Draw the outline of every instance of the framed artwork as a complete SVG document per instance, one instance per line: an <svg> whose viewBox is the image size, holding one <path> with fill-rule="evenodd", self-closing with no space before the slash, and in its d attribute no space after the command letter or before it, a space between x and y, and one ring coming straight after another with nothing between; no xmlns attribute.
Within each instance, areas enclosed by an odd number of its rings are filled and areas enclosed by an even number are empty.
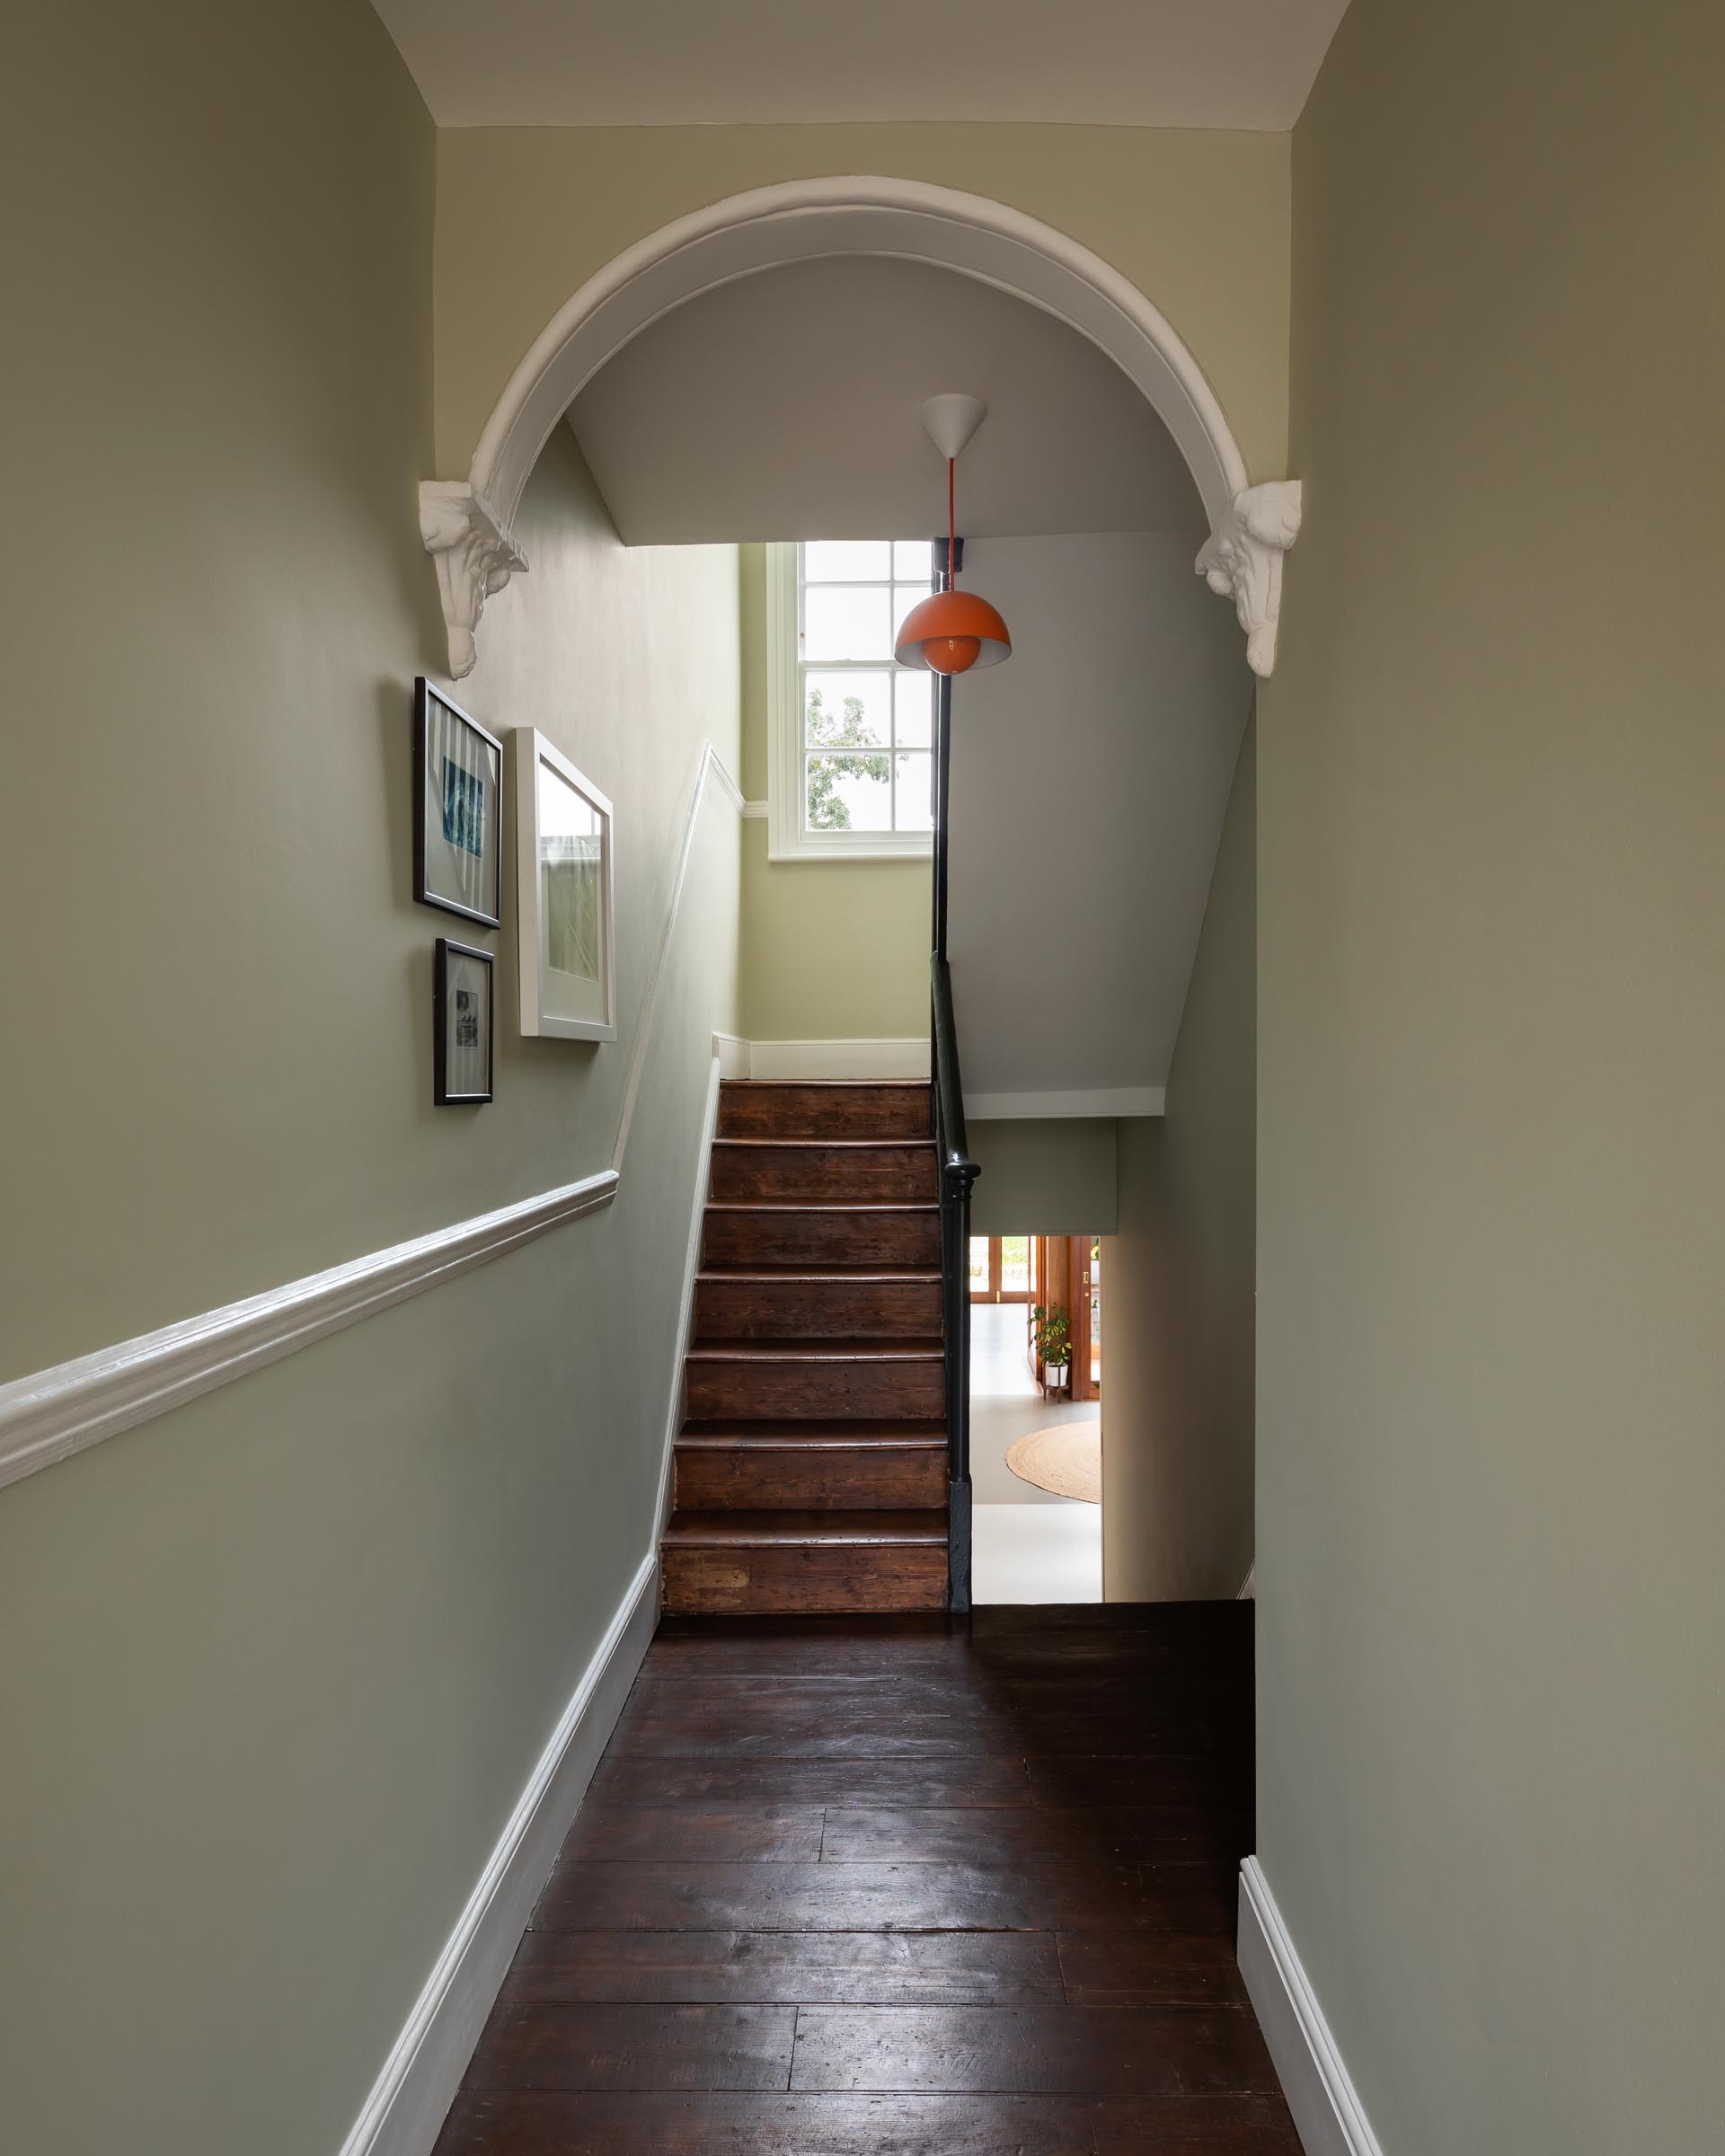
<svg viewBox="0 0 1725 2156"><path fill-rule="evenodd" d="M493 997L494 960L491 952L439 938L437 942L434 977L434 1101L438 1106L481 1104L491 1101L494 1032Z"/></svg>
<svg viewBox="0 0 1725 2156"><path fill-rule="evenodd" d="M597 1041L615 1040L614 968L614 877L611 801L536 729L518 729L511 735L518 899L518 959L522 1034Z"/></svg>
<svg viewBox="0 0 1725 2156"><path fill-rule="evenodd" d="M500 807L503 754L501 742L421 676L415 683L414 734L414 898L494 928L500 924Z"/></svg>

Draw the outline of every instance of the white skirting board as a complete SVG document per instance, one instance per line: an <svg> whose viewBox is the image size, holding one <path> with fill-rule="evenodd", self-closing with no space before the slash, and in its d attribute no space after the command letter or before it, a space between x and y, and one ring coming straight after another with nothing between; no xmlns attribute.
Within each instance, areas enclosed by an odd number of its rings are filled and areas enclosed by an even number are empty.
<svg viewBox="0 0 1725 2156"><path fill-rule="evenodd" d="M716 1035L713 1041L724 1077L789 1081L928 1081L930 1074L930 1045L927 1038L761 1041Z"/></svg>
<svg viewBox="0 0 1725 2156"><path fill-rule="evenodd" d="M1104 1089L1076 1089L1021 1092L966 1092L965 1112L971 1120L1162 1117L1165 1111L1165 1089L1160 1086Z"/></svg>
<svg viewBox="0 0 1725 2156"><path fill-rule="evenodd" d="M341 2156L425 2156L432 2148L523 1931L623 1708L655 1629L659 1604L657 1552L644 1559L562 1717L341 2152Z"/></svg>
<svg viewBox="0 0 1725 2156"><path fill-rule="evenodd" d="M1238 1963L1306 2156L1382 2156L1382 2152L1255 1855L1243 1864L1240 1888Z"/></svg>

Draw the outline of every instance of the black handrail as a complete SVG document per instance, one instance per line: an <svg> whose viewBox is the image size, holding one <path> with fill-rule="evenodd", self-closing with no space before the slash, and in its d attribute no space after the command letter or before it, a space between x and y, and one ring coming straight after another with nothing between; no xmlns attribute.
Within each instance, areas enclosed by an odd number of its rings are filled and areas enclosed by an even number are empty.
<svg viewBox="0 0 1725 2156"><path fill-rule="evenodd" d="M972 1188L980 1170L969 1153L951 978L946 951L948 800L951 738L951 682L942 676L939 683L933 910L933 944L931 967L932 1109L938 1153L945 1356L945 1399L949 1454L949 1608L966 1613L971 1608L971 1496L969 1447L970 1312L969 1285L969 1217Z"/></svg>

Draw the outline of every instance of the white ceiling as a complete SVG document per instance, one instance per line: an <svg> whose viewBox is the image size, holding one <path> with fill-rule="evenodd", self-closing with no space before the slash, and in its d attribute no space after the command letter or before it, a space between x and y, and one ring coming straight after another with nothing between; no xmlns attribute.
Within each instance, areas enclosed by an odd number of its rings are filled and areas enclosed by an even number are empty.
<svg viewBox="0 0 1725 2156"><path fill-rule="evenodd" d="M959 526L969 536L1148 530L1179 533L1190 558L1208 528L1196 487L1160 418L1110 360L1066 323L996 288L938 267L889 258L821 258L765 271L710 292L662 317L599 372L574 404L569 418L624 540L631 545L933 533L945 526L945 471L919 424L920 407L931 395L958 389L983 398L990 411L959 465Z"/></svg>
<svg viewBox="0 0 1725 2156"><path fill-rule="evenodd" d="M1347 0L871 0L841 7L799 0L374 0L438 125L647 125L902 119L1020 120L1280 130L1295 123Z"/></svg>

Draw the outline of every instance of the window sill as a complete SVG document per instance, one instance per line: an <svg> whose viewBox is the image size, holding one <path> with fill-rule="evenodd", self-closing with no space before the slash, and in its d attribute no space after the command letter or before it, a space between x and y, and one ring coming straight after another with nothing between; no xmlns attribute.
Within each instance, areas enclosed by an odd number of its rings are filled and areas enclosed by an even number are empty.
<svg viewBox="0 0 1725 2156"><path fill-rule="evenodd" d="M809 862L833 863L931 861L933 853L932 834L915 834L894 842L889 835L880 835L886 843L872 841L846 844L811 843L769 844L768 862Z"/></svg>

